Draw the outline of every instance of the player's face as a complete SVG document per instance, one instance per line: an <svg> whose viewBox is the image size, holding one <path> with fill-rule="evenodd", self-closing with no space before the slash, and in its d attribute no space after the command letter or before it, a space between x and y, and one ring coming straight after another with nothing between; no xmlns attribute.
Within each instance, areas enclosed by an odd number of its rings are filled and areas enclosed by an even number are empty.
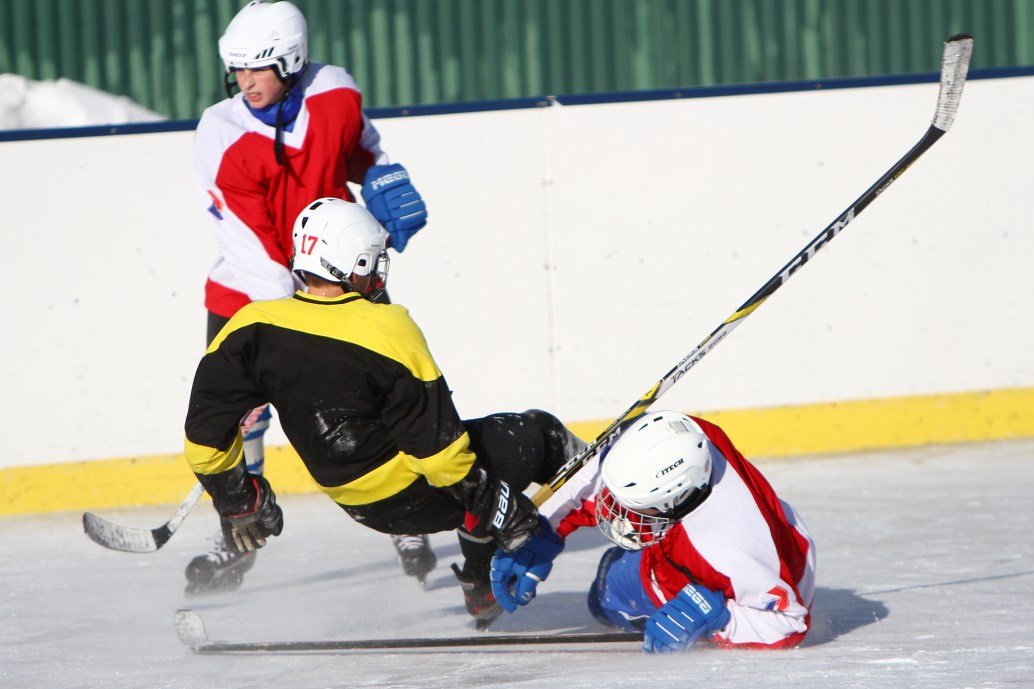
<svg viewBox="0 0 1034 689"><path fill-rule="evenodd" d="M278 102L286 90L286 86L282 83L273 67L266 67L257 69L245 69L235 70L236 81L241 91L251 107L255 109L261 109Z"/></svg>
<svg viewBox="0 0 1034 689"><path fill-rule="evenodd" d="M350 281L359 293L363 295L369 295L373 290L374 284L372 275L360 276L355 274L351 274Z"/></svg>

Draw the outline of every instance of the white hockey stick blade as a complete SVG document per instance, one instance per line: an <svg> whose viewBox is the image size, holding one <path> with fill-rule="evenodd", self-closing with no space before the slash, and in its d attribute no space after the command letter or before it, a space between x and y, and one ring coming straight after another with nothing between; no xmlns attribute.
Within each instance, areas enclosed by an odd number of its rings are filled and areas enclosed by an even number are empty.
<svg viewBox="0 0 1034 689"><path fill-rule="evenodd" d="M174 623L177 636L181 642L192 649L197 649L210 644L203 620L199 614L193 610L183 609L175 612Z"/></svg>
<svg viewBox="0 0 1034 689"><path fill-rule="evenodd" d="M945 132L950 129L954 121L961 100L963 88L966 81L973 48L973 37L968 34L958 34L945 41L940 79L940 90L936 109L932 125Z"/></svg>
<svg viewBox="0 0 1034 689"><path fill-rule="evenodd" d="M117 524L89 512L83 514L83 523L84 531L89 538L99 545L116 551L135 553L145 553L157 551L165 544L198 502L204 491L203 486L198 482L179 506L171 518L164 524L153 529L129 527Z"/></svg>

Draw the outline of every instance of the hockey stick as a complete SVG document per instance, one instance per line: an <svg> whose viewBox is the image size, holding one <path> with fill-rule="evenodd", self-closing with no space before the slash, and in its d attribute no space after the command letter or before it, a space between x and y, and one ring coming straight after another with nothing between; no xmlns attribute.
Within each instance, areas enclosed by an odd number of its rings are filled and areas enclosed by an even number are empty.
<svg viewBox="0 0 1034 689"><path fill-rule="evenodd" d="M441 638L362 639L356 640L282 641L260 642L214 642L209 639L203 620L197 612L192 610L178 610L175 615L174 623L178 638L196 653L205 654L244 652L296 652L410 649L513 645L550 645L625 642L642 642L642 635L637 633L617 632L562 634L493 635Z"/></svg>
<svg viewBox="0 0 1034 689"><path fill-rule="evenodd" d="M168 541L197 503L205 491L201 484L197 483L184 499L171 518L164 524L153 529L143 529L123 526L109 521L89 512L83 514L84 531L91 540L107 548L123 552L144 553L157 551ZM242 434L246 435L260 417L263 406L252 410L242 419L241 426Z"/></svg>
<svg viewBox="0 0 1034 689"><path fill-rule="evenodd" d="M967 34L958 34L945 41L942 59L938 100L933 122L918 143L763 286L666 374L622 415L616 419L580 453L567 462L549 483L541 486L532 497L536 505L541 505L573 475L613 441L627 423L645 411L745 319L882 193L951 128L959 105L972 52L973 38Z"/></svg>
<svg viewBox="0 0 1034 689"><path fill-rule="evenodd" d="M204 491L203 485L197 483L167 522L153 529L127 527L109 521L89 512L83 513L83 525L86 535L92 540L102 546L123 552L142 553L157 551L165 544L198 502Z"/></svg>

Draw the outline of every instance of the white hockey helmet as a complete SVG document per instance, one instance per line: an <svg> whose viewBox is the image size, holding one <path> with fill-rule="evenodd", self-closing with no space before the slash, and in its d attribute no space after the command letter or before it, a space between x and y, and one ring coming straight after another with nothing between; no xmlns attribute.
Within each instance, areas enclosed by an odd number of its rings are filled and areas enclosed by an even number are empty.
<svg viewBox="0 0 1034 689"><path fill-rule="evenodd" d="M306 20L298 8L286 0L270 3L254 0L243 7L231 21L218 43L219 53L228 73L236 69L256 69L273 65L283 81L288 82L291 77L302 71L308 60Z"/></svg>
<svg viewBox="0 0 1034 689"><path fill-rule="evenodd" d="M714 446L692 419L677 411L660 411L645 414L632 422L607 451L601 466L601 483L596 499L598 526L609 539L625 549L634 550L659 542L673 523L699 505L710 494Z"/></svg>
<svg viewBox="0 0 1034 689"><path fill-rule="evenodd" d="M386 249L388 233L363 206L337 198L327 197L314 200L298 216L293 227L293 247L292 270L304 280L303 271L332 282L340 282L353 289L352 276L375 275L370 287L382 289L386 284L389 261Z"/></svg>

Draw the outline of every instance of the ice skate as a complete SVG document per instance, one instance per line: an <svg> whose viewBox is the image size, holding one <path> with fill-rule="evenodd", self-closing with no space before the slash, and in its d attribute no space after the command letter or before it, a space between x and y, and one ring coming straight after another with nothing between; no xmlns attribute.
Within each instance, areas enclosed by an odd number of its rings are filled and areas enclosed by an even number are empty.
<svg viewBox="0 0 1034 689"><path fill-rule="evenodd" d="M421 587L425 587L427 575L436 568L437 559L430 545L428 535L392 535L392 540L394 544L404 573L408 576L415 577Z"/></svg>
<svg viewBox="0 0 1034 689"><path fill-rule="evenodd" d="M475 626L478 631L484 631L502 614L503 610L494 597L489 579L481 580L470 575L462 570L454 563L452 568L463 590L465 604L467 611L475 620Z"/></svg>

